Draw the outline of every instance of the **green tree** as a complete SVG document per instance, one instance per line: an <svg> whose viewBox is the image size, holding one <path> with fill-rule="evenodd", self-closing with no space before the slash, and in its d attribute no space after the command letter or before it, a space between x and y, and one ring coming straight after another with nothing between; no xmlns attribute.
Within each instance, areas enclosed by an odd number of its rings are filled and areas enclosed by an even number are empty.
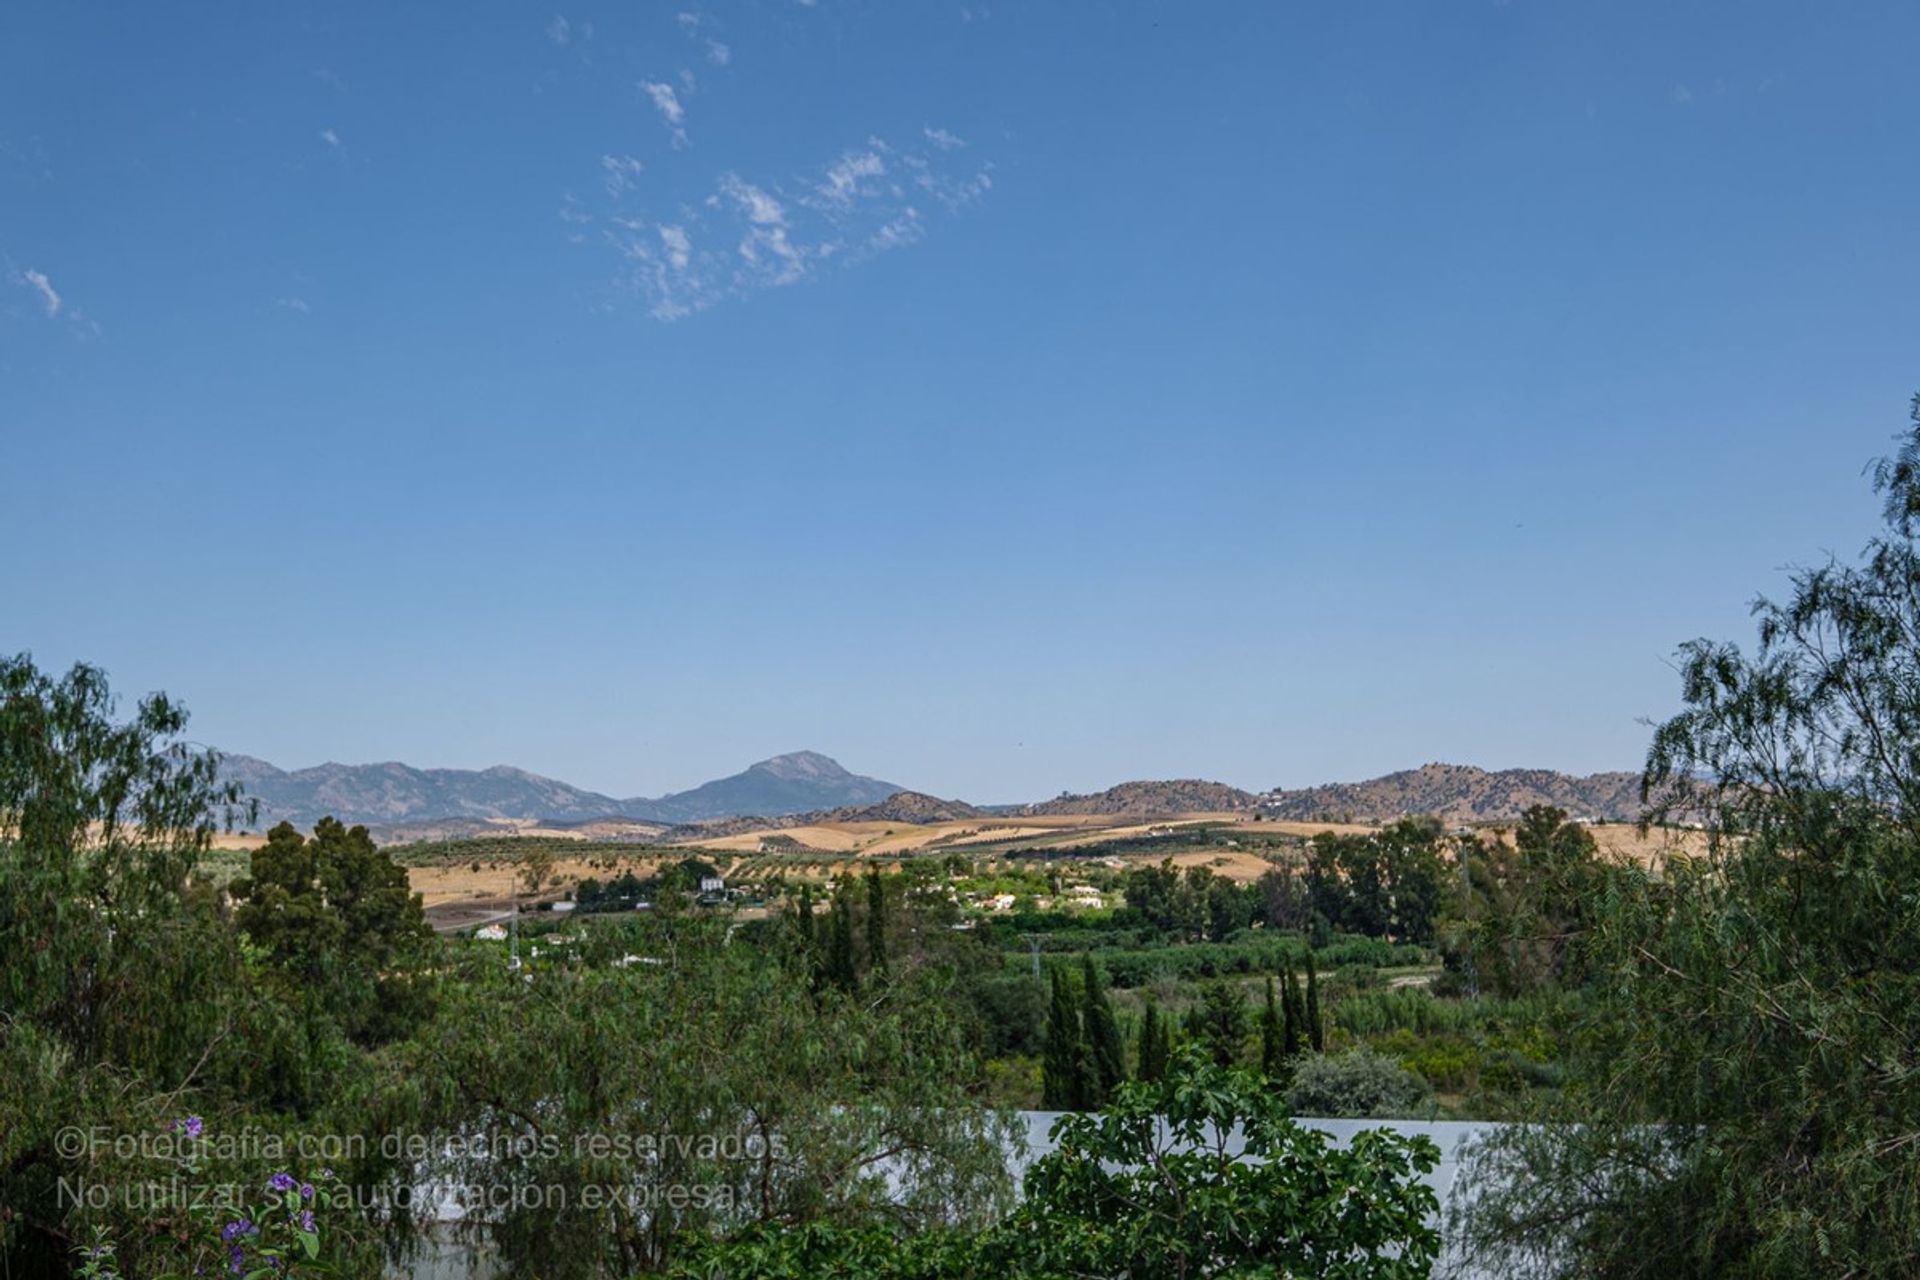
<svg viewBox="0 0 1920 1280"><path fill-rule="evenodd" d="M1125 1276L1143 1280L1207 1280L1250 1277L1323 1276L1347 1280L1412 1280L1429 1275L1439 1253L1435 1194L1421 1177L1437 1168L1439 1149L1425 1137L1405 1138L1383 1128L1362 1132L1346 1145L1294 1122L1257 1075L1218 1068L1194 1052L1179 1058L1163 1081L1130 1083L1102 1111L1062 1117L1053 1130L1056 1148L1036 1161L1025 1178L1022 1204L1006 1219L984 1229L916 1231L863 1223L761 1224L726 1240L691 1241L671 1273L677 1280L805 1280L823 1276L856 1276L884 1280L968 1280L983 1275L1019 1280Z"/></svg>
<svg viewBox="0 0 1920 1280"><path fill-rule="evenodd" d="M869 967L872 972L884 972L887 967L887 922L886 889L878 869L869 871L866 877L868 906L866 924L866 933Z"/></svg>
<svg viewBox="0 0 1920 1280"><path fill-rule="evenodd" d="M309 841L288 822L279 823L250 857L250 874L229 886L238 925L287 981L283 991L291 1003L309 1003L337 1021L357 1042L381 1043L406 1033L424 1011L425 990L419 974L432 938L419 896L411 891L405 871L377 849L364 826L347 827L330 817L321 819Z"/></svg>
<svg viewBox="0 0 1920 1280"><path fill-rule="evenodd" d="M1920 547L1920 398L1899 453L1875 469L1886 525L1858 561L1795 571L1785 601L1759 600L1756 649L1698 640L1681 651L1682 710L1655 732L1643 784L1656 818L1704 821L1706 850L1653 868L1607 867L1580 950L1588 976L1571 1059L1566 1125L1527 1126L1485 1144L1464 1177L1502 1169L1467 1219L1465 1243L1485 1267L1542 1259L1558 1275L1898 1276L1920 1275L1920 1203L1913 1146L1920 1131L1920 1045L1912 1031L1920 1000Z"/></svg>
<svg viewBox="0 0 1920 1280"><path fill-rule="evenodd" d="M832 901L825 972L828 981L844 990L852 990L859 982L855 953L853 915L850 885L843 879L837 887Z"/></svg>
<svg viewBox="0 0 1920 1280"><path fill-rule="evenodd" d="M1247 1004L1237 984L1224 980L1214 980L1202 986L1199 1001L1189 1013L1189 1031L1192 1036L1207 1047L1215 1063L1224 1068L1237 1064L1241 1057L1248 1034Z"/></svg>
<svg viewBox="0 0 1920 1280"><path fill-rule="evenodd" d="M1126 1080L1125 1051L1115 1014L1091 955L1083 952L1081 968L1082 1019L1091 1069L1091 1078L1088 1102L1093 1107L1103 1106L1115 1089Z"/></svg>
<svg viewBox="0 0 1920 1280"><path fill-rule="evenodd" d="M491 953L466 952L430 1030L392 1049L395 1122L406 1132L488 1133L512 1140L436 1150L419 1174L445 1184L495 1187L500 1203L481 1224L511 1274L566 1280L650 1273L671 1265L685 1235L738 1231L763 1222L791 1231L820 1220L924 1231L952 1225L981 1229L1011 1206L1004 1151L1009 1119L975 1102L982 1071L963 1027L949 1015L944 975L896 964L882 1001L829 989L816 998L773 930L760 946L728 945L729 920L662 906L663 918L618 922L624 948L663 959L636 982L634 971L550 953L521 975L508 974ZM613 1188L617 1195L588 1198L587 1188Z"/></svg>
<svg viewBox="0 0 1920 1280"><path fill-rule="evenodd" d="M1283 1275L1347 1277L1351 1280L1403 1280L1428 1274L1439 1252L1435 1194L1419 1176L1436 1168L1439 1151L1427 1138L1405 1138L1386 1130L1363 1131L1345 1146L1291 1121L1281 1100L1254 1074L1220 1067L1191 1052L1160 1083L1128 1085L1102 1112L1065 1117L1054 1127L1055 1150L1038 1159L1026 1177L1023 1203L1006 1224L986 1235L970 1274L1023 1277L1128 1276L1140 1280ZM1244 1145L1230 1153L1227 1138L1237 1131Z"/></svg>
<svg viewBox="0 0 1920 1280"><path fill-rule="evenodd" d="M1051 975L1051 994L1042 1067L1042 1107L1051 1110L1078 1110L1087 1106L1093 1091L1092 1068L1081 1022L1079 1002L1071 984L1061 970L1055 968Z"/></svg>
<svg viewBox="0 0 1920 1280"><path fill-rule="evenodd" d="M1164 1078L1169 1056L1168 1028L1156 1002L1149 997L1143 1015L1139 1034L1136 1077L1143 1081L1158 1081Z"/></svg>
<svg viewBox="0 0 1920 1280"><path fill-rule="evenodd" d="M1275 980L1270 976L1265 983L1265 1002L1260 1018L1261 1072L1270 1079L1278 1079L1284 1073L1287 1055L1285 1047L1287 1036L1282 1017L1276 999Z"/></svg>
<svg viewBox="0 0 1920 1280"><path fill-rule="evenodd" d="M1282 1032L1282 1055L1290 1060L1302 1051L1306 1043L1304 1031L1305 1017L1295 973L1290 963L1283 959L1281 966L1281 986L1283 1021Z"/></svg>
<svg viewBox="0 0 1920 1280"><path fill-rule="evenodd" d="M1324 1035L1325 1027L1320 1005L1316 962L1314 952L1310 947L1306 956L1306 985L1304 1001L1301 1011L1307 1044L1314 1053L1323 1053L1325 1049Z"/></svg>
<svg viewBox="0 0 1920 1280"><path fill-rule="evenodd" d="M280 1004L263 993L216 891L198 870L216 832L251 813L237 786L221 777L219 756L185 743L186 712L161 694L144 699L122 720L104 672L82 664L55 678L24 656L0 659L0 1274L67 1275L74 1243L101 1227L116 1244L116 1263L128 1275L149 1275L182 1268L188 1215L163 1207L146 1213L118 1198L100 1208L61 1194L61 1184L112 1187L163 1181L179 1172L172 1163L62 1145L59 1133L145 1134L189 1109L245 1116L288 1096L310 1102L320 1084L353 1080L355 1063L324 1023L305 1036ZM241 1154L223 1164L221 1176L258 1185L267 1173Z"/></svg>

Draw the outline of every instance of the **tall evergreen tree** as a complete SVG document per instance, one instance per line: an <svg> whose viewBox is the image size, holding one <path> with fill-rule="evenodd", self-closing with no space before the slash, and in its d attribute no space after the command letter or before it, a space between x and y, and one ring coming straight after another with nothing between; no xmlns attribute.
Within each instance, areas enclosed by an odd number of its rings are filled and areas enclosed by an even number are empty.
<svg viewBox="0 0 1920 1280"><path fill-rule="evenodd" d="M803 962L816 992L821 986L825 977L814 911L814 897L811 884L803 882L800 887L796 908L795 925Z"/></svg>
<svg viewBox="0 0 1920 1280"><path fill-rule="evenodd" d="M843 881L837 888L832 907L832 917L829 933L826 972L828 980L844 989L850 990L858 985L858 977L854 951L851 895L847 884Z"/></svg>
<svg viewBox="0 0 1920 1280"><path fill-rule="evenodd" d="M1136 1077L1143 1082L1158 1082L1164 1078L1169 1055L1168 1028L1155 1002L1150 997L1146 1004L1139 1036L1138 1057Z"/></svg>
<svg viewBox="0 0 1920 1280"><path fill-rule="evenodd" d="M1082 953L1082 988L1083 1022L1091 1071L1089 1104L1095 1108L1104 1105L1113 1092L1126 1078L1124 1047L1110 1000L1100 981L1097 969L1090 954Z"/></svg>
<svg viewBox="0 0 1920 1280"><path fill-rule="evenodd" d="M886 940L887 918L885 889L879 870L869 870L867 878L868 912L866 926L869 967L872 972L883 972L887 966Z"/></svg>
<svg viewBox="0 0 1920 1280"><path fill-rule="evenodd" d="M1076 994L1065 974L1056 968L1051 974L1051 994L1046 1043L1042 1063L1042 1106L1049 1110L1085 1110L1090 1092L1089 1065Z"/></svg>
<svg viewBox="0 0 1920 1280"><path fill-rule="evenodd" d="M1305 1044L1304 1013L1295 974L1290 963L1283 960L1281 967L1281 1002L1283 1017L1282 1055L1290 1060L1301 1052Z"/></svg>
<svg viewBox="0 0 1920 1280"><path fill-rule="evenodd" d="M1315 1054L1325 1052L1324 1025L1321 1014L1317 978L1317 967L1311 947L1306 956L1306 992L1303 1012L1308 1043Z"/></svg>
<svg viewBox="0 0 1920 1280"><path fill-rule="evenodd" d="M1275 981L1270 975L1266 981L1265 1003L1260 1022L1261 1066L1263 1073L1270 1078L1279 1079L1284 1069L1285 1054L1284 1049L1285 1029L1280 1011L1277 1006Z"/></svg>

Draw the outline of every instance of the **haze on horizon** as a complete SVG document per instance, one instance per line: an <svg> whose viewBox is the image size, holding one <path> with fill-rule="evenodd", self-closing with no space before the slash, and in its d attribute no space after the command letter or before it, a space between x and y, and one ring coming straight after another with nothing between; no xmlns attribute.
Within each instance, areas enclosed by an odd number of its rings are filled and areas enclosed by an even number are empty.
<svg viewBox="0 0 1920 1280"><path fill-rule="evenodd" d="M1746 635L1750 591L1826 550L1851 556L1876 522L1860 468L1889 445L1915 387L1920 207L1910 63L1920 17L1912 5L1658 4L1115 5L1105 9L768 1L436 10L314 5L165 7L24 0L0 14L0 542L0 651L102 664L127 695L162 687L192 708L194 738L291 768L332 760L475 768L504 762L615 796L662 795L806 747L864 773L986 803L1145 778L1205 777L1255 789L1364 778L1430 761L1584 772L1638 767L1652 719L1677 706L1674 647L1695 635Z"/></svg>

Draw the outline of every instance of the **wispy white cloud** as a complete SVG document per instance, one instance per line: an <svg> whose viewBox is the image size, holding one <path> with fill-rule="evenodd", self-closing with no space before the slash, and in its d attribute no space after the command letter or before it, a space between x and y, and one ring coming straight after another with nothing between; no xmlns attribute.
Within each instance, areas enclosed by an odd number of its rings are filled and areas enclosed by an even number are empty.
<svg viewBox="0 0 1920 1280"><path fill-rule="evenodd" d="M717 67L724 67L730 64L732 55L730 46L718 40L709 38L706 41L708 60Z"/></svg>
<svg viewBox="0 0 1920 1280"><path fill-rule="evenodd" d="M684 228L678 225L664 224L657 228L664 252L670 265L676 270L684 271L690 265L692 250L691 239Z"/></svg>
<svg viewBox="0 0 1920 1280"><path fill-rule="evenodd" d="M824 181L816 185L815 191L819 198L833 205L843 208L850 206L855 199L867 193L875 180L884 177L887 171L883 159L876 148L863 151L846 153L827 170Z"/></svg>
<svg viewBox="0 0 1920 1280"><path fill-rule="evenodd" d="M682 124L684 119L684 109L673 86L664 82L642 81L639 86L648 95L656 109L669 124L677 126Z"/></svg>
<svg viewBox="0 0 1920 1280"><path fill-rule="evenodd" d="M991 186L990 166L954 171L944 149L931 141L903 151L876 137L813 172L782 182L759 181L736 172L724 173L705 197L662 218L621 211L606 218L602 232L623 262L616 286L641 298L654 318L675 321L726 300L806 281L833 265L856 263L918 242L927 235L934 214L954 211L982 197Z"/></svg>
<svg viewBox="0 0 1920 1280"><path fill-rule="evenodd" d="M337 150L342 146L341 139L333 128L326 128L319 131L319 138L327 147Z"/></svg>
<svg viewBox="0 0 1920 1280"><path fill-rule="evenodd" d="M58 317L64 305L62 298L52 285L48 276L43 272L31 268L18 273L17 282L38 294L46 315L50 318Z"/></svg>
<svg viewBox="0 0 1920 1280"><path fill-rule="evenodd" d="M547 37L554 44L564 47L571 43L573 35L572 25L563 15L556 15L545 29Z"/></svg>
<svg viewBox="0 0 1920 1280"><path fill-rule="evenodd" d="M922 131L925 138L935 147L943 151L948 151L963 148L967 145L964 139L947 130L926 125Z"/></svg>
<svg viewBox="0 0 1920 1280"><path fill-rule="evenodd" d="M662 81L652 81L642 80L639 85L670 130L674 147L688 146L688 136L684 127L685 110L678 93L672 84ZM691 72L682 72L683 80L691 92Z"/></svg>
<svg viewBox="0 0 1920 1280"><path fill-rule="evenodd" d="M276 299L275 305L280 308L295 312L304 315L310 313L311 309L309 305L303 298L296 296L287 296Z"/></svg>
<svg viewBox="0 0 1920 1280"><path fill-rule="evenodd" d="M617 199L636 185L640 174L644 171L644 163L630 156L609 155L602 155L603 182L609 194Z"/></svg>
<svg viewBox="0 0 1920 1280"><path fill-rule="evenodd" d="M1683 83L1677 83L1673 86L1670 96L1675 105L1684 106L1690 105L1694 99L1694 95L1688 86Z"/></svg>

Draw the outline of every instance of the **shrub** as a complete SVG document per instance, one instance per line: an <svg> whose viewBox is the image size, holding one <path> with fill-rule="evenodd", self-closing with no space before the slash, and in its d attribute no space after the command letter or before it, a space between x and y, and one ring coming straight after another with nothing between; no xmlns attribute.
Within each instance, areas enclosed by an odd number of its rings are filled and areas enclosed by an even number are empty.
<svg viewBox="0 0 1920 1280"><path fill-rule="evenodd" d="M1431 1094L1426 1082L1393 1059L1364 1046L1336 1055L1313 1055L1299 1062L1285 1099L1293 1114L1333 1118L1393 1118L1426 1114L1431 1108Z"/></svg>

